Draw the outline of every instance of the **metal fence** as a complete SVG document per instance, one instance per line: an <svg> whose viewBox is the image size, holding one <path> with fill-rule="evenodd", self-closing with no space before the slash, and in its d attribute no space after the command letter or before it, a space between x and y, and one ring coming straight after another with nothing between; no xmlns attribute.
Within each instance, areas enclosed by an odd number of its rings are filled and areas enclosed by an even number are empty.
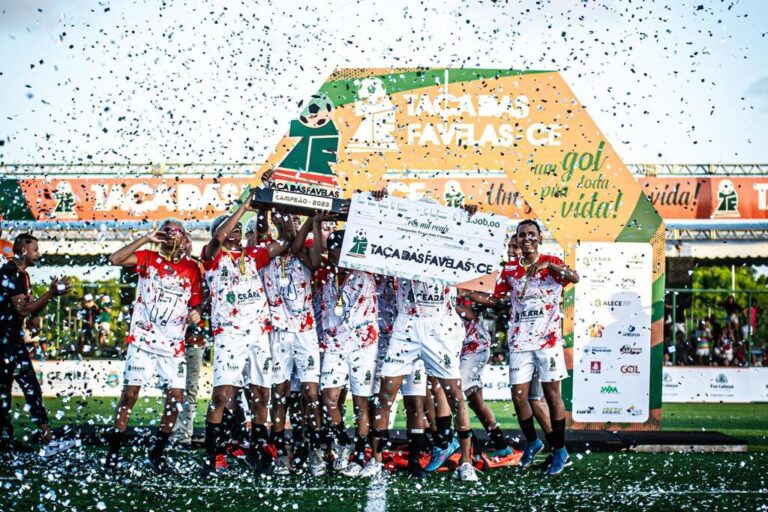
<svg viewBox="0 0 768 512"><path fill-rule="evenodd" d="M768 310L768 290L688 289L666 289L664 326L665 364L678 365L708 365L745 367L768 365L768 322L761 313Z"/></svg>

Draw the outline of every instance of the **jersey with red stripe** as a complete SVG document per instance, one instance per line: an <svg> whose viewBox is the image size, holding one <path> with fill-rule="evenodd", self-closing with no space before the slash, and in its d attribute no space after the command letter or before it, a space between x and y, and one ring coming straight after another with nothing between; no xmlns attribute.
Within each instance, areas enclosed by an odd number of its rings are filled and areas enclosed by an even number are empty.
<svg viewBox="0 0 768 512"><path fill-rule="evenodd" d="M129 334L126 339L127 343L134 344L140 349L160 355L178 357L184 353L184 336L186 331L189 308L198 306L202 303L201 275L197 262L185 256L175 263L155 251L149 250L140 250L135 253L137 264L133 269L139 274L136 299L134 305Z"/></svg>
<svg viewBox="0 0 768 512"><path fill-rule="evenodd" d="M320 303L321 319L323 330L321 342L326 350L334 352L346 352L376 344L379 337L376 285L372 274L360 271L351 271L344 274L331 271L321 288L322 298ZM337 312L337 305L342 307Z"/></svg>
<svg viewBox="0 0 768 512"><path fill-rule="evenodd" d="M214 335L222 333L245 336L251 334L262 334L271 331L270 314L265 291L258 271L270 262L269 251L266 247L258 248L253 247L237 251L220 250L211 260L205 260L205 248L201 258L211 298L211 318Z"/></svg>
<svg viewBox="0 0 768 512"><path fill-rule="evenodd" d="M455 315L456 289L440 283L430 283L419 281L403 279L395 279L395 286L397 310L398 315L426 318Z"/></svg>
<svg viewBox="0 0 768 512"><path fill-rule="evenodd" d="M311 272L302 262L299 258L292 254L285 256L279 256L273 259L261 270L261 274L265 289L272 319L272 325L275 330L290 332L304 332L315 328L312 299L311 280Z"/></svg>
<svg viewBox="0 0 768 512"><path fill-rule="evenodd" d="M560 276L544 269L530 279L526 275L526 269L519 260L514 259L504 265L496 283L494 296L510 299L510 317L507 335L510 351L530 351L562 345L562 316L559 304L563 288L567 281ZM564 265L560 258L550 255L540 255L538 262L550 262L559 266Z"/></svg>

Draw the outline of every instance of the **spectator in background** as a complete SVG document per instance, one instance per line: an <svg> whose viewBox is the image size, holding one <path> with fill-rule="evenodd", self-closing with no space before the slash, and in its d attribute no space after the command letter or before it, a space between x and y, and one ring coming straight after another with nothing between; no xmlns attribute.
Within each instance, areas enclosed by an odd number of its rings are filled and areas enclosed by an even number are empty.
<svg viewBox="0 0 768 512"><path fill-rule="evenodd" d="M751 338L752 335L756 332L758 308L754 302L752 302L748 307L744 309L743 313L745 317L745 324L742 328L742 339L746 340Z"/></svg>
<svg viewBox="0 0 768 512"><path fill-rule="evenodd" d="M711 352L712 336L710 328L708 324L705 320L701 320L697 329L694 333L694 342L696 350L697 365L709 365Z"/></svg>
<svg viewBox="0 0 768 512"><path fill-rule="evenodd" d="M95 304L93 295L89 293L83 296L83 301L81 307L77 313L77 317L80 322L79 344L78 353L83 354L90 352L94 341L94 334L96 331L100 311L97 305Z"/></svg>
<svg viewBox="0 0 768 512"><path fill-rule="evenodd" d="M728 324L735 332L739 333L739 313L743 310L736 301L734 296L730 294L724 302L720 304L726 315Z"/></svg>
<svg viewBox="0 0 768 512"><path fill-rule="evenodd" d="M102 350L108 346L109 340L109 336L111 329L112 312L111 309L111 299L108 295L104 295L100 298L99 305L99 315L98 319L99 325L99 348Z"/></svg>
<svg viewBox="0 0 768 512"><path fill-rule="evenodd" d="M678 365L687 365L694 361L690 358L691 348L691 344L683 332L676 332L675 351L675 363Z"/></svg>

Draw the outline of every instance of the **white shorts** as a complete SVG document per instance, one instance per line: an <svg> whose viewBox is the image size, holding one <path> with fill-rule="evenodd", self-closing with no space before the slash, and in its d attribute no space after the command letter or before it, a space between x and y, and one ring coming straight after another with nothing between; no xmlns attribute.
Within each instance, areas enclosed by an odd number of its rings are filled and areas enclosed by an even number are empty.
<svg viewBox="0 0 768 512"><path fill-rule="evenodd" d="M321 388L339 388L345 386L349 380L349 386L353 396L368 397L373 396L374 384L374 378L377 360L377 346L374 344L367 347L357 349L347 353L326 351L322 356Z"/></svg>
<svg viewBox="0 0 768 512"><path fill-rule="evenodd" d="M233 336L225 334L217 334L214 341L213 381L214 387L225 385L241 387L252 385L263 387L271 387L272 361L268 334L249 335L246 342L243 336Z"/></svg>
<svg viewBox="0 0 768 512"><path fill-rule="evenodd" d="M128 345L125 365L124 380L125 385L136 386L151 386L163 389L186 389L186 359L183 355L179 357L160 355L139 349L135 344Z"/></svg>
<svg viewBox="0 0 768 512"><path fill-rule="evenodd" d="M441 318L397 318L382 369L382 376L387 377L405 376L412 373L417 360L423 360L427 375L443 379L461 379L459 366L460 354L465 331L459 319L455 323L452 318Z"/></svg>
<svg viewBox="0 0 768 512"><path fill-rule="evenodd" d="M273 366L272 384L278 384L290 380L295 368L300 383L308 382L319 383L320 373L320 354L318 338L315 330L311 329L300 333L296 333L281 331L274 331L269 335Z"/></svg>
<svg viewBox="0 0 768 512"><path fill-rule="evenodd" d="M427 384L426 372L423 360L419 360L413 365L413 369L410 374L406 376L401 385L400 390L403 396L426 396ZM382 376L382 369L386 355L386 349L389 343L390 335L387 334L386 337L382 336L379 341L379 349L374 380L373 394L379 394Z"/></svg>
<svg viewBox="0 0 768 512"><path fill-rule="evenodd" d="M489 348L473 353L469 353L460 357L461 388L464 393L476 388L482 388L483 385L482 378L483 371L490 356L491 350Z"/></svg>
<svg viewBox="0 0 768 512"><path fill-rule="evenodd" d="M531 351L510 351L509 358L509 379L510 385L520 384L531 382L535 371L538 371L539 377L541 382L554 382L564 380L567 376L563 346L547 348Z"/></svg>

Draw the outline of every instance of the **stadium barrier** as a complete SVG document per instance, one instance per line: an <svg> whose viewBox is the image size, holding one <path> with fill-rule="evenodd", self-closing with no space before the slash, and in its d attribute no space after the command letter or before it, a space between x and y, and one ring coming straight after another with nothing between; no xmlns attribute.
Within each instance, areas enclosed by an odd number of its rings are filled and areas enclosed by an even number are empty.
<svg viewBox="0 0 768 512"><path fill-rule="evenodd" d="M753 402L768 402L768 368L676 367L664 367L663 372L663 401L670 403L707 402L715 403L722 402L738 403ZM35 361L34 365L45 397L82 397L86 396L119 397L123 386L124 360L109 360L55 361L50 360L42 362ZM484 372L484 398L488 400L510 400L507 365L487 365ZM212 388L212 367L205 365L201 368L200 397L210 396ZM158 389L148 388L141 393L145 396L161 396ZM14 384L14 396L21 396L21 390ZM610 392L621 393L620 383Z"/></svg>

